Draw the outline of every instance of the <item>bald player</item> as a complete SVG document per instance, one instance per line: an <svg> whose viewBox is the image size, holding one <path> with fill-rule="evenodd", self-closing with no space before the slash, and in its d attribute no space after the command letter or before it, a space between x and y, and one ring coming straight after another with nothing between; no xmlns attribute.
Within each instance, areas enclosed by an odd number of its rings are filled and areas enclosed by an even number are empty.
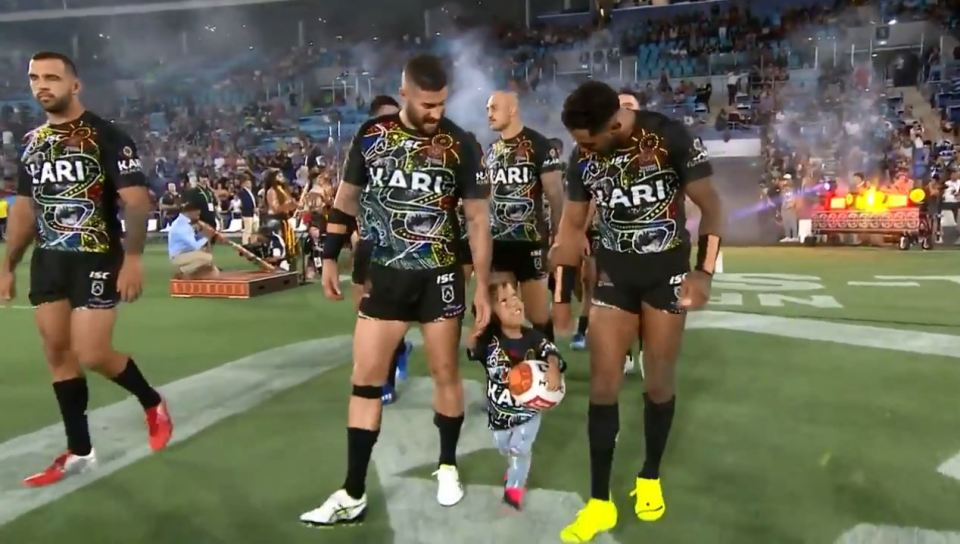
<svg viewBox="0 0 960 544"><path fill-rule="evenodd" d="M516 93L499 91L488 99L487 110L490 128L501 135L484 154L484 167L491 184L490 218L493 247L492 269L495 277L519 283L522 299L531 323L552 341L554 337L550 316L546 249L548 230L543 211L544 195L549 200L552 232L558 228L563 205L562 169L559 154L546 137L522 124L518 99Z"/></svg>

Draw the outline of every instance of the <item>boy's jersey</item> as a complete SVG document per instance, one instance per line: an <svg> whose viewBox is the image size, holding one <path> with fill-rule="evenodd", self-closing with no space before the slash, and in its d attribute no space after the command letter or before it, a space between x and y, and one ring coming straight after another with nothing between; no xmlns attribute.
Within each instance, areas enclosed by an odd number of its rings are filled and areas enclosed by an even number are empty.
<svg viewBox="0 0 960 544"><path fill-rule="evenodd" d="M509 391L507 374L512 367L525 360L537 360L546 361L551 354L560 360L561 371L565 371L566 365L556 347L539 331L524 327L521 339L508 338L498 332L486 332L478 339L476 349L467 352L471 359L481 363L486 368L486 391L488 403L488 427L494 430L505 430L521 425L536 416L539 412L519 404Z"/></svg>

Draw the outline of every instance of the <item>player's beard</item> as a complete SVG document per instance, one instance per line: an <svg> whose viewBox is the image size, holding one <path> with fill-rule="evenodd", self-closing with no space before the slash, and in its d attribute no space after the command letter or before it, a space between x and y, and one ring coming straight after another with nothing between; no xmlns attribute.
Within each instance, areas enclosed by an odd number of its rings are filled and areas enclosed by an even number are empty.
<svg viewBox="0 0 960 544"><path fill-rule="evenodd" d="M436 131L439 123L439 119L427 119L425 115L412 109L407 113L410 121L418 131L428 134L431 134Z"/></svg>
<svg viewBox="0 0 960 544"><path fill-rule="evenodd" d="M45 102L37 99L38 104L48 113L54 114L58 114L62 113L68 109L71 103L72 97L69 95L59 97L54 97L53 101Z"/></svg>

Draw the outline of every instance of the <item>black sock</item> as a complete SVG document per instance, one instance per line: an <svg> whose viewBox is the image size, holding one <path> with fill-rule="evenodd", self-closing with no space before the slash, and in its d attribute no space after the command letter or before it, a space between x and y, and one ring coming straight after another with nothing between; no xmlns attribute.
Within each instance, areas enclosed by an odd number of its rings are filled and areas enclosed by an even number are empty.
<svg viewBox="0 0 960 544"><path fill-rule="evenodd" d="M145 410L151 408L155 407L160 404L162 399L157 391L151 387L142 374L133 359L129 358L125 368L122 372L112 379L113 382L122 387L136 397Z"/></svg>
<svg viewBox="0 0 960 544"><path fill-rule="evenodd" d="M643 351L643 340L644 339L640 338L638 340L638 351Z"/></svg>
<svg viewBox="0 0 960 544"><path fill-rule="evenodd" d="M632 349L627 351L627 357L632 359L633 357L633 351Z"/></svg>
<svg viewBox="0 0 960 544"><path fill-rule="evenodd" d="M616 439L619 431L619 415L618 404L608 405L599 405L590 403L588 413L588 432L591 475L591 497L597 499L606 501L610 500L610 480Z"/></svg>
<svg viewBox="0 0 960 544"><path fill-rule="evenodd" d="M66 433L68 448L72 453L82 456L88 455L92 449L86 412L88 404L89 394L86 380L82 376L64 381L54 382L53 387L59 406Z"/></svg>
<svg viewBox="0 0 960 544"><path fill-rule="evenodd" d="M440 436L440 450L439 465L456 465L456 452L462 426L464 422L464 415L453 417L446 416L435 412L434 421L434 425L438 428Z"/></svg>
<svg viewBox="0 0 960 544"><path fill-rule="evenodd" d="M534 324L533 327L537 330L544 334L547 339L551 342L555 341L554 340L554 331L553 324L552 320L548 320L545 324Z"/></svg>
<svg viewBox="0 0 960 544"><path fill-rule="evenodd" d="M585 335L589 324L589 317L586 315L584 315L579 317L578 321L577 334L581 335Z"/></svg>
<svg viewBox="0 0 960 544"><path fill-rule="evenodd" d="M645 405L644 416L646 451L646 458L639 476L646 479L655 479L659 478L660 465L666 446L675 410L675 396L665 403L659 404L653 403L647 394L644 394Z"/></svg>
<svg viewBox="0 0 960 544"><path fill-rule="evenodd" d="M348 468L344 488L348 495L355 499L361 499L365 492L365 484L373 448L378 438L380 431L348 427L347 431L348 453Z"/></svg>

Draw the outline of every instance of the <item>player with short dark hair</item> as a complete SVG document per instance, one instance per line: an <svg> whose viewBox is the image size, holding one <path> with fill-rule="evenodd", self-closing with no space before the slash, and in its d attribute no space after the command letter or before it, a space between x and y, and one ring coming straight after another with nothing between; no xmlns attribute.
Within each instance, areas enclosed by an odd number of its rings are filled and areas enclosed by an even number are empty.
<svg viewBox="0 0 960 544"><path fill-rule="evenodd" d="M386 115L398 112L400 110L400 106L396 99L388 95L377 95L370 103L369 115L374 118L379 116Z"/></svg>
<svg viewBox="0 0 960 544"><path fill-rule="evenodd" d="M444 117L447 89L446 73L440 60L427 54L410 59L403 71L401 93L404 103L400 113L371 119L361 126L349 150L344 174L328 224L324 247L323 286L327 298L342 300L336 259L361 211L360 223L373 235L374 244L368 276L369 288L362 300L354 334L352 388L348 414L347 445L347 473L343 488L334 493L319 507L300 516L305 524L324 526L355 523L363 519L367 508L365 481L373 448L379 434L382 402L381 393L395 348L413 321L421 325L427 362L434 380L434 422L440 434L437 503L452 507L464 497L456 464L456 449L464 418L463 386L458 363L461 323L466 304L464 282L457 259L455 209L462 200L469 229L477 286L473 301L478 330L489 322L491 309L488 292L491 245L489 228L488 185L481 172L473 143L462 129Z"/></svg>
<svg viewBox="0 0 960 544"><path fill-rule="evenodd" d="M617 525L617 510L610 493L610 476L619 425L618 395L623 381L623 356L639 334L644 338L645 394L644 423L647 456L634 484L635 512L640 520L656 521L665 511L659 471L675 409L675 372L687 311L706 305L719 249L723 217L719 198L710 180L712 170L701 142L692 138L681 123L654 112L634 111L621 107L616 90L593 80L578 87L565 101L561 119L578 145L571 155L568 171L567 196L559 233L551 252L556 265L575 265L582 254L589 203L595 201L598 216L597 281L590 318L589 339L591 374L588 431L591 471L591 499L561 535L563 542L586 542ZM690 272L690 239L685 227L684 196L688 196L702 211L696 268Z"/></svg>
<svg viewBox="0 0 960 544"><path fill-rule="evenodd" d="M553 341L553 325L550 316L550 302L545 254L550 231L556 232L562 209L562 188L561 160L544 135L522 124L518 98L515 93L499 91L490 96L487 105L487 114L491 129L499 133L500 137L491 145L484 156L484 168L492 187L490 203L493 244L493 268L496 281L507 278L517 283L529 318L534 327ZM549 201L551 214L549 227L544 218L544 197Z"/></svg>
<svg viewBox="0 0 960 544"><path fill-rule="evenodd" d="M147 219L152 207L136 146L130 137L111 123L86 110L80 100L81 85L74 62L60 53L42 52L32 57L29 68L30 90L47 115L47 123L27 134L19 165L18 193L12 208L6 253L0 268L0 301L10 301L15 295L14 270L35 238L37 243L30 263L30 303L36 307L35 315L66 432L67 448L47 469L24 480L25 486L45 486L95 467L96 455L91 443L86 414L89 394L84 369L95 370L135 396L145 411L150 447L155 451L166 447L174 428L165 403L158 392L150 386L130 356L114 350L112 341L118 302L133 302L141 295L143 280L142 257L147 231ZM118 200L121 204L127 231L125 244L119 215Z"/></svg>
<svg viewBox="0 0 960 544"><path fill-rule="evenodd" d="M371 233L366 230L362 221L358 221L357 229L354 233L352 239L354 250L354 260L352 276L354 302L358 309L364 293L370 265L370 260L374 245ZM405 379L407 374L407 362L413 346L402 337L394 353L387 381L382 394L382 401L385 406L391 404L397 400L396 382L398 378ZM395 99L386 95L379 95L371 101L370 114L372 118L398 114L401 108ZM364 192L361 196L361 205L368 193Z"/></svg>

